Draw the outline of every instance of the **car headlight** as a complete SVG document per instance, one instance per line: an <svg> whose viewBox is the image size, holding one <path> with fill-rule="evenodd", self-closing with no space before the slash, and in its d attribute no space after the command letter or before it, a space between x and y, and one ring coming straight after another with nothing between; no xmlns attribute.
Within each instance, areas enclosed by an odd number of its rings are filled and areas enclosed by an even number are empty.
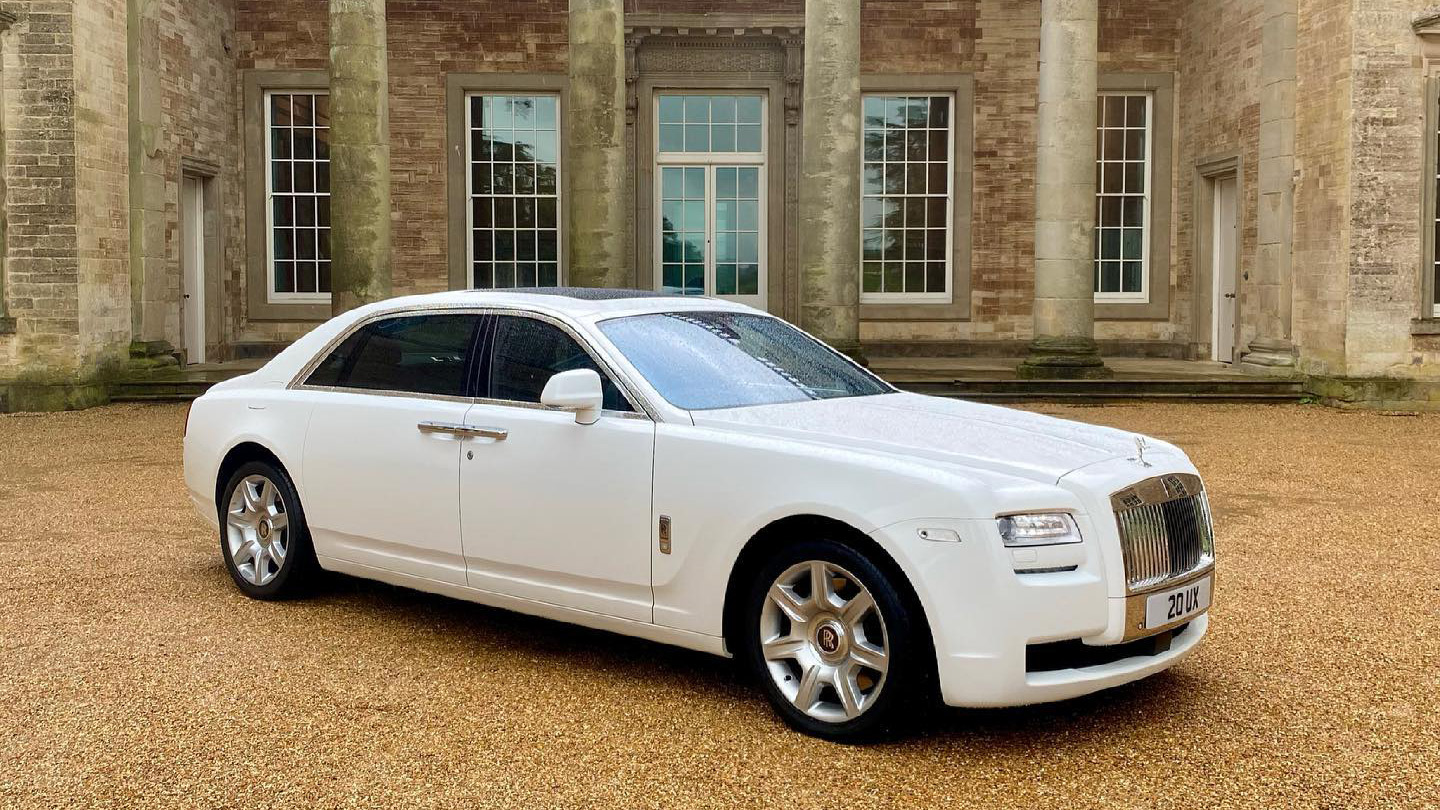
<svg viewBox="0 0 1440 810"><path fill-rule="evenodd" d="M1028 513L1003 516L996 520L1005 547L1028 547L1078 543L1083 541L1073 517L1067 513Z"/></svg>

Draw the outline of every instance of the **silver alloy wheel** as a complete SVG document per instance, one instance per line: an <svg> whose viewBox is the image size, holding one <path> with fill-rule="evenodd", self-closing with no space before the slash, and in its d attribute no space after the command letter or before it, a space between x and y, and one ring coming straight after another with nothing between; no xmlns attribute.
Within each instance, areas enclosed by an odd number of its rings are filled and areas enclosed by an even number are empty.
<svg viewBox="0 0 1440 810"><path fill-rule="evenodd" d="M264 475L253 474L244 478L234 489L227 510L226 538L231 558L240 576L255 586L265 586L276 577L284 564L288 550L288 516L283 497L274 483Z"/></svg>
<svg viewBox="0 0 1440 810"><path fill-rule="evenodd" d="M795 564L782 573L769 588L760 617L759 638L767 669L779 691L807 716L826 722L843 722L859 716L872 705L882 690L889 664L888 638L882 617L871 593L854 575L834 563L814 560Z"/></svg>

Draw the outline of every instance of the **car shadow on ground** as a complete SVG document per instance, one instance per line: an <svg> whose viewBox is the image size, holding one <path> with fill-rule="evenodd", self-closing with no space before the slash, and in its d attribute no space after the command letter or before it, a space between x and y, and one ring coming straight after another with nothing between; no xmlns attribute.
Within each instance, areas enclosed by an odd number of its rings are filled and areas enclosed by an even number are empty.
<svg viewBox="0 0 1440 810"><path fill-rule="evenodd" d="M771 716L756 682L731 659L348 576L329 574L312 599L302 603L321 610L332 607L369 612L381 625L428 626L441 633L414 636L418 645L433 644L437 636L448 646L457 645L464 655L482 656L500 650L520 653L536 667L593 673L634 683L634 694L651 701L679 682L685 684L684 699L709 701L730 706L742 701L782 732L783 724ZM1169 670L1143 680L1062 702L1009 708L969 709L942 707L924 714L910 734L884 747L939 743L950 748L983 748L986 757L1053 744L1073 745L1094 738L1115 736L1118 726L1132 732L1147 726L1173 726L1197 715L1205 700L1206 681L1183 671ZM418 648L417 656L432 652Z"/></svg>

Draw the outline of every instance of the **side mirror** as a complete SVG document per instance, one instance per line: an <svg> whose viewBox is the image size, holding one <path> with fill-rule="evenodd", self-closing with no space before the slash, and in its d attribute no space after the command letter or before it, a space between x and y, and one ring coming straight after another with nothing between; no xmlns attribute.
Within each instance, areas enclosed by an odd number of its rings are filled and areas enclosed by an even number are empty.
<svg viewBox="0 0 1440 810"><path fill-rule="evenodd" d="M575 412L575 422L585 425L592 424L598 420L603 404L602 382L598 373L590 369L576 369L555 374L548 380L541 394L541 404L554 409Z"/></svg>

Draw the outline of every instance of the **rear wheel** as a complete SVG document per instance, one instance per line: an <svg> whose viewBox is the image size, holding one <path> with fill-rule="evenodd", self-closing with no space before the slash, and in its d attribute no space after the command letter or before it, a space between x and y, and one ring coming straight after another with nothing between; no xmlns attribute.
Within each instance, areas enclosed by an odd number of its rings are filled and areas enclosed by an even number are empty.
<svg viewBox="0 0 1440 810"><path fill-rule="evenodd" d="M249 596L260 599L282 599L299 595L314 579L316 567L308 530L296 491L284 471L267 462L255 461L241 465L231 476L221 494L220 507L220 536L222 552L228 569L237 586Z"/></svg>
<svg viewBox="0 0 1440 810"><path fill-rule="evenodd" d="M842 742L859 742L884 736L904 728L916 707L928 695L930 663L922 619L880 569L852 548L830 540L814 540L786 547L758 571L748 601L748 649L751 665L775 709L792 727L815 736Z"/></svg>

